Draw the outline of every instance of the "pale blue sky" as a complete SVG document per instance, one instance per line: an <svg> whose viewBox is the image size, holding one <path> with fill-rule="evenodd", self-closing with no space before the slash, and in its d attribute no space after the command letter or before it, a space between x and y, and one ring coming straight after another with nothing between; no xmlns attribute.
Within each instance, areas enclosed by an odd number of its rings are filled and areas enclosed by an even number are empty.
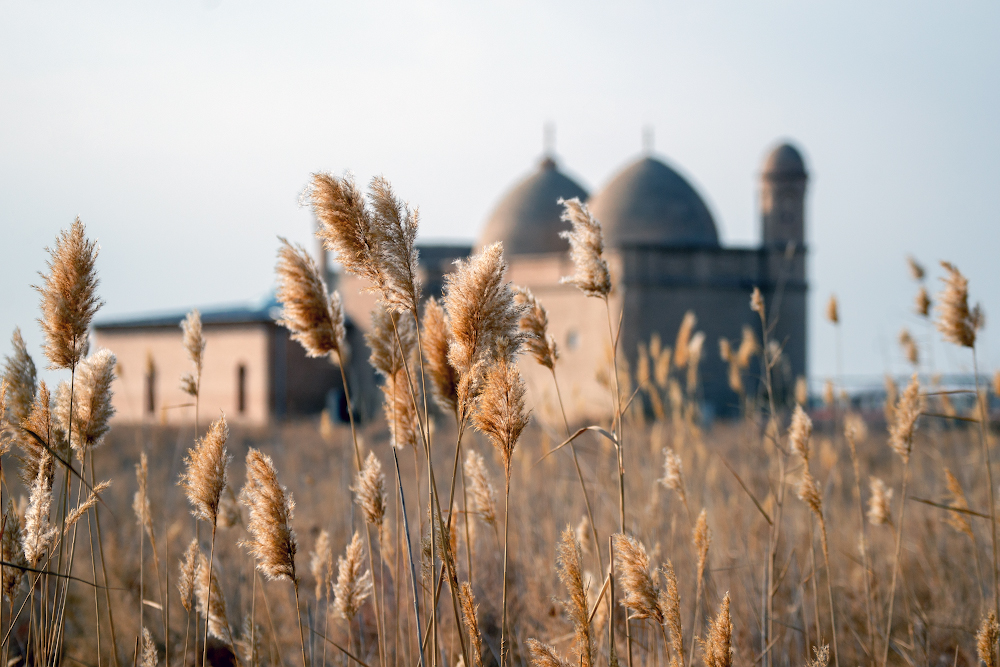
<svg viewBox="0 0 1000 667"><path fill-rule="evenodd" d="M724 243L753 244L758 236L756 179L762 157L775 140L791 138L802 148L813 175L808 207L812 290L811 369L815 378L834 372L833 335L820 317L831 290L841 298L845 372L872 375L905 368L894 341L900 325L914 325L904 255L911 252L928 265L947 257L962 267L987 312L984 365L1000 364L1000 277L995 267L1000 241L1000 6L994 3L736 2L273 3L241 2L102 3L0 2L0 225L7 250L0 265L4 304L0 312L0 341L19 323L38 357L37 297L29 286L45 263L44 247L78 214L102 246L100 265L105 316L258 299L271 287L277 234L310 244L310 217L296 202L311 170L353 170L361 181L381 172L422 212L425 236L474 238L497 199L540 155L543 123L555 122L561 164L592 190L640 150L643 125L655 127L656 150L690 179L714 212ZM936 367L955 371L969 365L966 354L938 346Z"/></svg>

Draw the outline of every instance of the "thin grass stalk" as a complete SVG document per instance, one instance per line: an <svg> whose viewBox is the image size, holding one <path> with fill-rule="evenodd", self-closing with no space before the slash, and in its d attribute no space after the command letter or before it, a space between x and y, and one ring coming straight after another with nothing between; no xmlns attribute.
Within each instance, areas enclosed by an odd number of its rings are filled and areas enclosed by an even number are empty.
<svg viewBox="0 0 1000 667"><path fill-rule="evenodd" d="M603 575L603 563L600 551L600 544L593 512L575 446L575 441L570 441L570 448L575 468L580 482L588 517L591 527L595 548L595 557L597 564L597 572ZM561 394L560 387L557 379L554 364L551 371L566 434L566 438L570 437L571 433Z"/></svg>
<svg viewBox="0 0 1000 667"><path fill-rule="evenodd" d="M874 622L872 608L872 596L870 584L870 575L867 545L864 507L861 493L860 476L860 466L857 455L856 446L852 436L847 437L851 456L854 473L855 489L860 522L860 533L862 557L862 562L864 577L866 610L870 647L870 655L874 658L876 652Z"/></svg>
<svg viewBox="0 0 1000 667"><path fill-rule="evenodd" d="M688 656L688 667L692 667L697 641L698 625L701 596L703 585L702 581L704 577L699 577L696 586L696 592L694 610L691 627L691 647Z"/></svg>
<svg viewBox="0 0 1000 667"><path fill-rule="evenodd" d="M53 615L58 614L58 620L53 616L52 634L48 643L47 655L51 657L53 667L57 656L61 657L63 650L63 638L65 613L68 602L68 595L69 585L71 580L67 578L63 583L61 600L58 594L60 582L56 582L56 590L53 600ZM87 453L91 451L91 467L93 464L92 447L84 447L81 461L80 482L78 486L77 507L82 502L84 486L83 476L87 469L86 460ZM79 527L78 523L73 528L73 535L69 552L69 558L65 572L70 573L74 565L77 534ZM61 522L62 527L60 534L65 533L65 521L68 513L64 511ZM68 469L65 472L67 491L70 486L70 473ZM62 545L65 540L60 540L60 564L62 557ZM64 496L64 510L66 500L68 492ZM48 588L47 575L44 588ZM73 417L70 413L69 423ZM71 460L68 465L72 465ZM93 470L91 474L93 479Z"/></svg>
<svg viewBox="0 0 1000 667"><path fill-rule="evenodd" d="M208 577L208 584L206 588L205 617L205 624L203 654L202 664L207 666L207 646L209 635L209 623L211 616L211 609L210 604L212 584L212 576L214 564L214 556L216 532L217 520L212 520L212 535L209 564Z"/></svg>
<svg viewBox="0 0 1000 667"><path fill-rule="evenodd" d="M831 572L827 537L826 522L822 515L820 515L821 545L826 569L829 606L831 617L832 638L835 667L839 667L839 653L837 635L837 628L833 597L832 594L832 570Z"/></svg>
<svg viewBox="0 0 1000 667"><path fill-rule="evenodd" d="M820 617L818 609L819 607L817 582L818 574L817 561L815 551L814 537L815 533L812 514L810 513L809 518L810 558L811 573L810 576L810 584L812 589L813 601L813 608L815 628L818 643L822 641L822 633Z"/></svg>
<svg viewBox="0 0 1000 667"><path fill-rule="evenodd" d="M991 460L988 443L986 437L986 426L987 414L980 396L978 377L978 364L976 346L972 345L972 349L977 407L980 413L979 424L979 435L984 457L988 482L991 525L994 605L994 612L1000 618L1000 561L998 557L997 520L994 493L994 485L991 467Z"/></svg>
<svg viewBox="0 0 1000 667"><path fill-rule="evenodd" d="M306 657L303 626L301 616L301 607L299 599L299 586L297 580L293 580L293 585L295 601L300 639L301 656L303 663L303 667L308 667L308 663Z"/></svg>
<svg viewBox="0 0 1000 667"><path fill-rule="evenodd" d="M896 535L896 544L891 584L889 596L889 603L887 619L887 629L885 635L885 646L882 664L886 667L892 641L891 636L896 585L901 553L903 523L905 515L906 500L906 493L908 482L909 460L905 459L904 465L899 517Z"/></svg>
<svg viewBox="0 0 1000 667"><path fill-rule="evenodd" d="M103 544L98 507L96 504L92 509L94 516L94 521L97 531L97 541L101 563L104 583L106 602L108 608L109 622L112 638L112 653L116 667L118 666L116 631L110 597L110 587L103 550ZM92 489L95 485L95 478L93 462L93 452L91 449L90 483Z"/></svg>
<svg viewBox="0 0 1000 667"><path fill-rule="evenodd" d="M405 498L401 481L400 471L395 447L392 448L401 508L401 514L403 518L404 535L406 542L410 569L414 611L415 627L417 634L417 645L419 653L419 667L425 667L424 653L421 638L419 607L419 600L417 586L416 569L414 564L408 520L405 503Z"/></svg>
<svg viewBox="0 0 1000 667"><path fill-rule="evenodd" d="M622 535L627 534L626 527L626 512L624 466L622 447L624 430L621 397L618 379L617 354L617 339L614 334L609 301L606 295L604 300L606 308L607 320L612 354L613 380L617 426L616 437L616 447L618 463L620 514L620 528ZM630 621L627 615L625 621L628 667L632 667L632 645Z"/></svg>
<svg viewBox="0 0 1000 667"><path fill-rule="evenodd" d="M504 533L503 566L502 601L501 642L501 648L500 663L502 667L506 664L506 631L507 589L508 553L509 531L509 491L510 485L508 480L505 485L505 512Z"/></svg>

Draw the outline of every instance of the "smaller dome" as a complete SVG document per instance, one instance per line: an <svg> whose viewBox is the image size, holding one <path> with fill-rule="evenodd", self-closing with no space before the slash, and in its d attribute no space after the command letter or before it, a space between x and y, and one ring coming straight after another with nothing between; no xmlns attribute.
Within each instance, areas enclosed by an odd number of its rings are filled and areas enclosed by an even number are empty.
<svg viewBox="0 0 1000 667"><path fill-rule="evenodd" d="M560 220L563 208L557 203L560 198L569 199L576 197L583 201L587 199L587 192L574 181L562 173L552 157L546 156L540 163L536 171L513 187L500 201L490 216L477 242L477 249L498 241L503 243L506 255L555 252L565 252L568 247L567 242L559 237L559 233L569 227Z"/></svg>
<svg viewBox="0 0 1000 667"><path fill-rule="evenodd" d="M766 177L791 178L804 178L808 176L801 153L792 145L788 143L782 143L771 151L765 160L762 174Z"/></svg>

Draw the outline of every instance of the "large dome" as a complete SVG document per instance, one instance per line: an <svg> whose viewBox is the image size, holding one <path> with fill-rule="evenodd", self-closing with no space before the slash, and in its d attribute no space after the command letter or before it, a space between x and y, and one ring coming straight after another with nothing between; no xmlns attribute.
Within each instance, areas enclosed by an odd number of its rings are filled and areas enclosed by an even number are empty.
<svg viewBox="0 0 1000 667"><path fill-rule="evenodd" d="M602 224L606 243L613 247L629 244L688 246L719 246L718 234L711 214L700 196L684 178L667 165L651 157L644 157L628 166L614 177L588 204L592 212Z"/></svg>
<svg viewBox="0 0 1000 667"><path fill-rule="evenodd" d="M477 244L479 248L500 240L507 255L552 252L565 252L568 248L567 242L559 237L559 232L569 227L560 221L562 207L556 203L561 198L569 199L575 197L585 200L588 194L576 183L561 172L552 158L545 157L535 172L514 186L500 201L489 218Z"/></svg>

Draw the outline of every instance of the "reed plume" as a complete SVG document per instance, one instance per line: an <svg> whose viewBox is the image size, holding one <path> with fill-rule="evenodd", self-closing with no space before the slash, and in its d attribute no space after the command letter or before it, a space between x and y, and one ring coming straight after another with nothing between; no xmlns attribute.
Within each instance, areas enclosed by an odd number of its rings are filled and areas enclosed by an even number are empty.
<svg viewBox="0 0 1000 667"><path fill-rule="evenodd" d="M986 667L997 667L995 648L1000 637L1000 629L995 612L991 611L983 619L976 637L977 641L977 651L979 659L984 663Z"/></svg>
<svg viewBox="0 0 1000 667"><path fill-rule="evenodd" d="M591 630L587 595L582 568L582 555L580 545L577 541L572 528L567 525L557 546L557 571L560 580L570 596L562 604L574 627L574 639L576 658L574 662L582 667L594 667L594 642Z"/></svg>
<svg viewBox="0 0 1000 667"><path fill-rule="evenodd" d="M912 255L908 255L907 258L908 267L912 278L916 281L922 281L925 276L925 272L924 268Z"/></svg>
<svg viewBox="0 0 1000 667"><path fill-rule="evenodd" d="M68 534L70 528L78 522L85 514L90 509L95 506L100 499L100 494L111 486L111 481L104 481L94 486L90 492L86 500L71 511L67 516L64 523L63 533Z"/></svg>
<svg viewBox="0 0 1000 667"><path fill-rule="evenodd" d="M515 446L523 430L528 424L529 418L525 410L524 401L525 387L516 364L504 357L499 357L487 370L484 380L484 388L479 407L474 416L474 423L477 429L487 436L501 457L508 488L512 471L511 463Z"/></svg>
<svg viewBox="0 0 1000 667"><path fill-rule="evenodd" d="M919 349L908 329L903 328L898 336L898 340L908 361L913 365L917 366L919 362Z"/></svg>
<svg viewBox="0 0 1000 667"><path fill-rule="evenodd" d="M730 597L728 591L722 602L719 613L712 623L706 640L702 644L705 667L732 667L733 652L731 644L733 627L730 616Z"/></svg>
<svg viewBox="0 0 1000 667"><path fill-rule="evenodd" d="M193 309L180 324L183 334L183 345L187 351L189 357L195 368L194 373L185 374L182 378L182 388L187 394L197 398L200 393L200 384L203 367L204 355L206 344L204 337L200 313L197 309Z"/></svg>
<svg viewBox="0 0 1000 667"><path fill-rule="evenodd" d="M555 339L548 334L548 319L546 310L527 287L514 287L515 301L524 308L519 324L520 329L524 336L524 346L540 365L553 370L558 357L558 351Z"/></svg>
<svg viewBox="0 0 1000 667"><path fill-rule="evenodd" d="M295 583L296 575L294 558L297 550L296 536L289 524L294 515L295 502L285 487L278 482L276 470L270 457L251 447L246 458L246 481L239 495L240 503L248 509L247 530L251 538L240 543L255 560L259 571L270 580L286 579Z"/></svg>
<svg viewBox="0 0 1000 667"><path fill-rule="evenodd" d="M467 582L463 582L459 590L459 595L464 623L469 636L473 659L473 667L483 667L482 648L482 641L477 614L478 606L475 602L471 585Z"/></svg>
<svg viewBox="0 0 1000 667"><path fill-rule="evenodd" d="M968 510L969 506L965 494L959 481L947 467L944 471L946 479L946 483L951 499L949 505L955 509ZM967 516L963 513L957 512L947 512L947 521L952 528L958 532L967 535L969 538L974 540L974 534Z"/></svg>
<svg viewBox="0 0 1000 667"><path fill-rule="evenodd" d="M760 353L760 345L754 332L750 326L744 326L742 330L742 335L740 344L736 352L736 365L742 370L748 367L753 357Z"/></svg>
<svg viewBox="0 0 1000 667"><path fill-rule="evenodd" d="M789 440L792 451L803 459L807 464L809 460L809 441L811 437L812 429L813 425L811 420L802 408L801 404L797 404L794 411L789 430Z"/></svg>
<svg viewBox="0 0 1000 667"><path fill-rule="evenodd" d="M209 560L202 553L198 553L195 577L195 591L197 603L197 609L200 615L207 620L208 633L223 642L231 644L226 609L226 603L214 567L210 566Z"/></svg>
<svg viewBox="0 0 1000 667"><path fill-rule="evenodd" d="M894 491L886 485L882 479L875 477L871 477L870 482L870 493L869 506L867 514L867 518L872 525L892 525L891 510L891 504Z"/></svg>
<svg viewBox="0 0 1000 667"><path fill-rule="evenodd" d="M310 570L315 582L315 595L318 600L322 599L330 587L332 580L333 564L330 537L327 530L323 529L318 534L310 560Z"/></svg>
<svg viewBox="0 0 1000 667"><path fill-rule="evenodd" d="M676 337L673 356L673 362L676 368L681 369L686 368L689 363L691 338L697 323L697 318L694 312L689 310L685 314L683 318Z"/></svg>
<svg viewBox="0 0 1000 667"><path fill-rule="evenodd" d="M931 308L931 301L925 286L920 286L916 295L914 305L914 310L916 314L927 319L929 317Z"/></svg>
<svg viewBox="0 0 1000 667"><path fill-rule="evenodd" d="M978 305L970 310L968 303L968 281L955 266L947 262L941 262L942 266L949 274L941 280L946 284L944 290L938 294L938 319L936 323L938 329L948 341L964 347L972 348L975 344L977 331L980 327L982 312Z"/></svg>
<svg viewBox="0 0 1000 667"><path fill-rule="evenodd" d="M381 463L374 453L369 452L361 471L356 474L356 484L350 489L356 493L355 500L363 512L366 520L376 528L377 534L381 536L385 517L387 498L385 490L385 479Z"/></svg>
<svg viewBox="0 0 1000 667"><path fill-rule="evenodd" d="M24 530L22 538L22 545L25 556L30 564L35 565L46 551L54 545L59 533L59 528L49 523L49 515L52 499L52 487L54 474L52 456L47 452L43 452L39 461L36 477L30 488L29 504L24 519Z"/></svg>
<svg viewBox="0 0 1000 667"><path fill-rule="evenodd" d="M464 463L464 470L469 486L472 511L480 517L488 525L495 526L496 520L496 493L488 474L483 457L476 452L469 450Z"/></svg>
<svg viewBox="0 0 1000 667"><path fill-rule="evenodd" d="M114 414L112 385L115 379L116 357L110 350L101 349L78 363L73 381L74 387L72 392L62 388L57 395L56 415L61 429L69 439L69 444L80 458L87 449L98 446L110 429L110 420ZM69 416L71 403L73 415Z"/></svg>
<svg viewBox="0 0 1000 667"><path fill-rule="evenodd" d="M186 470L181 476L179 484L184 490L192 507L192 514L197 518L215 525L217 520L221 494L227 482L227 467L231 459L226 444L229 433L228 427L224 414L219 419L213 422L205 436L198 440L194 449L189 449L184 460Z"/></svg>
<svg viewBox="0 0 1000 667"><path fill-rule="evenodd" d="M534 639L528 639L527 643L531 665L534 667L573 667L573 665L563 658L553 646L546 644Z"/></svg>
<svg viewBox="0 0 1000 667"><path fill-rule="evenodd" d="M493 243L467 260L457 260L455 271L445 277L445 289L444 302L451 328L451 337L447 359L458 373L459 381L458 392L459 422L463 424L475 405L482 387L484 373L494 358L501 357L509 360L519 351L523 336L518 329L523 308L515 302L512 288L504 279L506 268L500 243Z"/></svg>
<svg viewBox="0 0 1000 667"><path fill-rule="evenodd" d="M633 612L630 619L651 619L662 625L666 621L659 605L659 590L652 578L649 567L649 560L645 547L634 537L616 533L613 541L616 579L620 584L624 593L623 605Z"/></svg>
<svg viewBox="0 0 1000 667"><path fill-rule="evenodd" d="M240 638L236 640L235 647L243 662L250 667L261 664L260 654L262 649L261 642L261 637L263 629L258 625L252 623L252 619L250 614L245 614L243 620Z"/></svg>
<svg viewBox="0 0 1000 667"><path fill-rule="evenodd" d="M387 378L404 369L404 363L413 356L416 348L416 328L412 318L402 316L396 312L380 307L371 312L372 323L370 332L365 334L365 340L371 352L369 360L376 371Z"/></svg>
<svg viewBox="0 0 1000 667"><path fill-rule="evenodd" d="M604 244L601 224L591 213L588 206L575 197L569 200L561 199L557 202L565 208L560 219L571 224L573 230L560 232L560 237L566 239L570 246L570 257L574 267L574 276L561 278L562 283L574 285L588 296L606 299L612 288L608 266L603 257Z"/></svg>
<svg viewBox="0 0 1000 667"><path fill-rule="evenodd" d="M894 419L889 429L890 433L890 446L900 457L904 463L908 463L912 449L916 423L924 407L925 400L920 393L920 383L915 373L893 410Z"/></svg>
<svg viewBox="0 0 1000 667"><path fill-rule="evenodd" d="M11 414L9 418L10 422L15 428L28 418L37 392L37 373L35 365L27 349L19 328L15 328L11 341L12 353L4 358L2 379L5 384L6 405ZM0 419L8 419L6 413L0 415Z"/></svg>
<svg viewBox="0 0 1000 667"><path fill-rule="evenodd" d="M103 304L97 295L98 279L95 267L99 249L96 242L86 239L84 226L78 217L68 230L62 230L57 238L54 249L45 248L51 257L47 260L48 274L40 274L43 284L34 288L40 293L42 316L39 320L45 339L43 348L52 369L73 369L86 353L88 343L87 334L92 317Z"/></svg>
<svg viewBox="0 0 1000 667"><path fill-rule="evenodd" d="M684 667L685 661L681 615L681 600L677 580L672 563L669 559L661 570L665 584L664 588L659 592L657 604L665 620L665 624L670 632L670 648L672 652L670 660L670 667Z"/></svg>
<svg viewBox="0 0 1000 667"><path fill-rule="evenodd" d="M758 287L754 287L751 297L750 307L752 311L762 315L764 314L764 299Z"/></svg>
<svg viewBox="0 0 1000 667"><path fill-rule="evenodd" d="M419 438L420 428L417 411L409 393L409 382L404 368L400 368L386 378L381 388L384 398L383 409L392 437L393 446L398 449L417 446Z"/></svg>
<svg viewBox="0 0 1000 667"><path fill-rule="evenodd" d="M826 311L826 317L829 322L835 325L839 323L839 312L837 296L832 294L828 301Z"/></svg>
<svg viewBox="0 0 1000 667"><path fill-rule="evenodd" d="M373 588L371 573L368 569L362 572L363 564L362 545L359 532L355 532L350 543L346 547L344 556L338 556L338 575L334 590L335 599L334 604L336 612L340 617L350 622L359 611L365 599L372 594Z"/></svg>
<svg viewBox="0 0 1000 667"><path fill-rule="evenodd" d="M664 449L664 462L663 475L659 481L663 486L671 490L675 491L682 502L690 520L690 510L688 504L683 475L683 466L681 458L673 449L668 447Z"/></svg>
<svg viewBox="0 0 1000 667"><path fill-rule="evenodd" d="M378 247L383 263L383 272L387 280L383 298L392 309L401 312L410 311L415 317L422 290L419 275L419 258L415 243L419 226L419 209L412 209L395 195L389 182L382 176L376 176L370 183L369 196L378 234Z"/></svg>
<svg viewBox="0 0 1000 667"><path fill-rule="evenodd" d="M323 357L336 353L339 363L345 363L347 354L346 338L343 309L339 293L330 294L315 262L301 246L294 246L281 237L276 270L278 282L275 297L282 305L281 317L278 323L293 332L291 338L301 344L309 357Z"/></svg>
<svg viewBox="0 0 1000 667"><path fill-rule="evenodd" d="M820 647L813 647L814 657L807 662L807 667L825 667L829 664L830 650L829 645L824 645Z"/></svg>
<svg viewBox="0 0 1000 667"><path fill-rule="evenodd" d="M147 627L142 627L142 646L140 663L141 667L156 667L159 661L158 650Z"/></svg>
<svg viewBox="0 0 1000 667"><path fill-rule="evenodd" d="M3 534L0 543L0 553L4 562L8 564L0 568L0 590L9 603L13 603L25 573L24 567L29 564L26 558L23 547L23 537L20 520L13 502L9 497L4 518Z"/></svg>
<svg viewBox="0 0 1000 667"><path fill-rule="evenodd" d="M145 452L141 452L140 461L136 466L137 490L133 497L133 510L137 518L139 525L143 527L150 539L153 540L153 528L150 504L147 487L148 483L148 458Z"/></svg>
<svg viewBox="0 0 1000 667"><path fill-rule="evenodd" d="M707 567L710 546L711 544L711 534L708 527L707 520L707 511L703 508L697 520L693 533L692 541L697 557L697 575L699 583L702 580Z"/></svg>
<svg viewBox="0 0 1000 667"><path fill-rule="evenodd" d="M180 560L177 586L182 606L186 612L191 612L194 602L195 588L198 560L200 555L200 551L197 539L192 539L187 548L184 557Z"/></svg>
<svg viewBox="0 0 1000 667"><path fill-rule="evenodd" d="M32 485L37 477L43 456L47 454L46 446L52 442L53 423L50 407L50 393L44 380L39 383L38 392L27 416L19 425L20 431L20 436L17 441L20 451L17 457L19 464L19 476L23 484L28 487Z"/></svg>
<svg viewBox="0 0 1000 667"><path fill-rule="evenodd" d="M440 303L433 296L425 302L422 324L422 346L431 382L432 393L439 407L446 412L455 413L457 409L457 395L459 379L455 369L448 360L448 353L450 342L450 325L448 317Z"/></svg>

